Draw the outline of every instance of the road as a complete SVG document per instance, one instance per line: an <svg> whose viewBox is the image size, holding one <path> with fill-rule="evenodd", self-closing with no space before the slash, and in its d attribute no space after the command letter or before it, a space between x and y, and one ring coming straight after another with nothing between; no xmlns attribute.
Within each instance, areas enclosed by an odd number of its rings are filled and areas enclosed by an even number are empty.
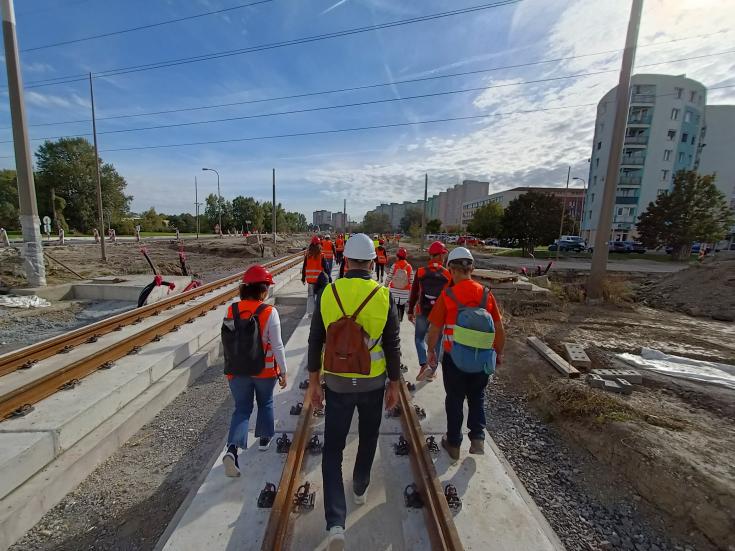
<svg viewBox="0 0 735 551"><path fill-rule="evenodd" d="M668 273L673 273L689 267L688 263L669 262L640 259L621 260L612 260L608 262L608 271L619 272ZM504 256L493 256L491 257L483 257L484 261L489 262L491 266L507 266L515 268L527 267L531 269L538 265L545 267L550 260L544 259L534 260L527 258ZM558 269L589 270L591 266L591 259L567 258L561 257L558 263L554 260L554 267Z"/></svg>

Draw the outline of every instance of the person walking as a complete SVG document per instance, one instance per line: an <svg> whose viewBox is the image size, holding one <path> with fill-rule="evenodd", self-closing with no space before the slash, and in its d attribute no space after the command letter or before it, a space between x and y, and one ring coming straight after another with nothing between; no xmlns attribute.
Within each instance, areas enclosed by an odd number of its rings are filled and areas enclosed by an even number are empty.
<svg viewBox="0 0 735 551"><path fill-rule="evenodd" d="M474 259L469 250L463 247L456 247L448 256L448 267L452 277L452 285L444 290L429 314L430 327L428 339L430 365L436 365L438 359L435 347L440 341L443 329L442 375L446 394L445 405L447 420L447 433L442 439L442 445L454 461L459 460L462 438L463 406L466 399L468 408L467 425L469 432L470 445L469 454L484 454L485 422L484 392L490 376L495 370L496 365L501 365L505 343L505 332L500 311L490 290L472 279L471 275L474 268Z"/></svg>
<svg viewBox="0 0 735 551"><path fill-rule="evenodd" d="M308 284L308 294L306 311L307 315L311 315L314 310L316 298L316 285L319 279L321 271L327 274L328 282L331 282L331 272L322 254L319 237L315 235L312 239L306 252L302 268L302 273L301 278L302 284Z"/></svg>
<svg viewBox="0 0 735 551"><path fill-rule="evenodd" d="M386 278L386 285L389 287L391 296L396 305L400 322L403 321L406 305L408 301L413 281L413 269L407 260L407 250L404 248L399 248L396 254L397 260L388 271Z"/></svg>
<svg viewBox="0 0 735 551"><path fill-rule="evenodd" d="M335 256L337 264L341 266L343 259L343 255L345 243L345 238L344 234L339 234L335 241Z"/></svg>
<svg viewBox="0 0 735 551"><path fill-rule="evenodd" d="M442 259L447 250L442 242L436 240L428 247L429 259L428 266L419 268L414 278L408 303L408 318L410 322L415 324L415 342L420 366L420 370L417 376L418 381L432 381L436 377L435 373L437 365L431 365L427 363L427 351L425 339L429 328L428 316L441 293L451 282L451 273L442 266ZM439 352L439 342L435 346L437 355Z"/></svg>
<svg viewBox="0 0 735 551"><path fill-rule="evenodd" d="M329 233L324 238L321 243L322 249L322 253L326 262L327 272L331 275L334 259L335 250L334 249L334 243L332 242Z"/></svg>
<svg viewBox="0 0 735 551"><path fill-rule="evenodd" d="M385 267L388 261L387 251L384 246L385 242L383 238L379 239L377 248L375 248L376 255L375 268L377 281L382 282L385 276Z"/></svg>
<svg viewBox="0 0 735 551"><path fill-rule="evenodd" d="M238 461L238 449L247 449L249 424L255 401L258 409L254 436L259 439L259 451L267 450L275 433L273 395L276 383L284 390L287 385L287 365L279 315L275 307L264 303L268 293L268 287L274 284L272 276L262 265L253 265L245 272L240 289L240 300L229 307L222 328L223 347L225 352L225 371L231 393L235 403L227 439L227 450L222 460L227 477L240 477L240 467ZM247 343L254 343L256 348L246 347ZM242 353L246 350L250 355Z"/></svg>
<svg viewBox="0 0 735 551"><path fill-rule="evenodd" d="M350 237L345 246L344 256L349 265L346 274L324 290L311 324L308 346L309 393L312 405L319 409L326 398L322 469L326 525L329 551L341 551L345 546L346 502L342 471L343 453L355 408L358 412L358 431L359 443L352 478L353 499L357 505L366 503L371 470L377 446L383 405L390 410L398 404L400 378L400 350L399 323L396 308L390 299L389 291L372 279L371 274L376 253L370 238L363 233ZM321 386L319 371L323 372L326 389Z"/></svg>

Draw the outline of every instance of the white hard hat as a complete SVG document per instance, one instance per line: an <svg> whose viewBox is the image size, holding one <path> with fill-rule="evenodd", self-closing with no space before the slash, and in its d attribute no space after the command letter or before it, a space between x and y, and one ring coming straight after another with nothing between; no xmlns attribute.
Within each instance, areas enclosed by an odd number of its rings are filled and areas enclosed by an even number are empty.
<svg viewBox="0 0 735 551"><path fill-rule="evenodd" d="M375 258L376 254L373 242L365 233L360 233L352 236L345 245L344 252L344 256L349 259L360 260L371 260Z"/></svg>
<svg viewBox="0 0 735 551"><path fill-rule="evenodd" d="M447 261L449 264L453 261L467 260L474 263L474 259L471 253L467 248L463 247L456 247L449 253Z"/></svg>
<svg viewBox="0 0 735 551"><path fill-rule="evenodd" d="M325 237L325 239L330 239L330 235L328 234L326 234Z"/></svg>

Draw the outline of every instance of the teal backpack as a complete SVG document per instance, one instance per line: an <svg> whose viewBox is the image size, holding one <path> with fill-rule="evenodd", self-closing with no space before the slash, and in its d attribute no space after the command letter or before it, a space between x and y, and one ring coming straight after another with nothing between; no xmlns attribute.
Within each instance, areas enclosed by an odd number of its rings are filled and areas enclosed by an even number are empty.
<svg viewBox="0 0 735 551"><path fill-rule="evenodd" d="M458 313L453 332L453 343L450 355L458 369L467 373L484 373L489 375L494 373L496 364L496 354L493 348L495 333L495 327L492 317L485 307L490 291L485 287L480 304L474 307L463 304L458 300L451 287L445 290L446 295L458 305Z"/></svg>

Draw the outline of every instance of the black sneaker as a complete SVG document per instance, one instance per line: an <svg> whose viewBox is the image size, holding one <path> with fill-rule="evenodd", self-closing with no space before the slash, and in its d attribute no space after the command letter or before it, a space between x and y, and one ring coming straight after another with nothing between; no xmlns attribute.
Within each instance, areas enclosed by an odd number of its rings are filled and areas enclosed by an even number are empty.
<svg viewBox="0 0 735 551"><path fill-rule="evenodd" d="M259 450L261 451L267 451L271 443L272 439L271 437L261 437L259 440Z"/></svg>
<svg viewBox="0 0 735 551"><path fill-rule="evenodd" d="M222 460L225 468L225 473L227 477L240 477L240 472L237 454L237 450L236 446L232 445L228 447L228 449Z"/></svg>

